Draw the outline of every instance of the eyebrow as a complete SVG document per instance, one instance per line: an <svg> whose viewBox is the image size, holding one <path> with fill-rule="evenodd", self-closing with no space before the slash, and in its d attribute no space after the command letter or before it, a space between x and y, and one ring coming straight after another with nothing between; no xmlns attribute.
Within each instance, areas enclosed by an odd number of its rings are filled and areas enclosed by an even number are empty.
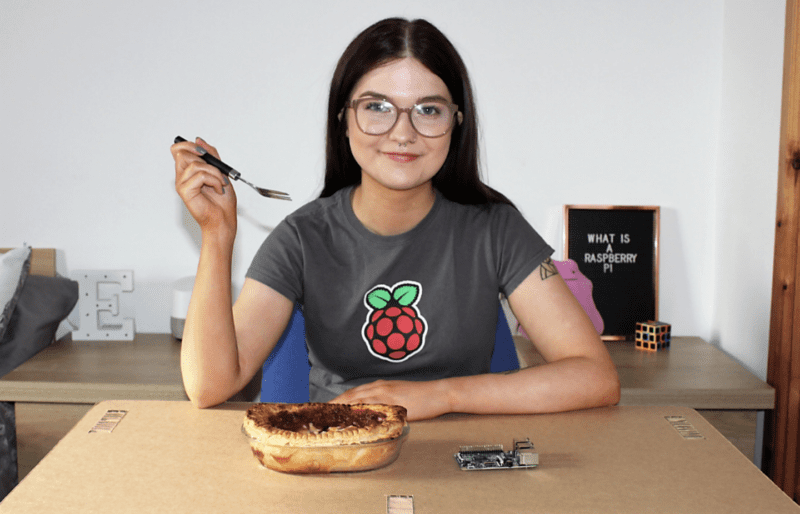
<svg viewBox="0 0 800 514"><path fill-rule="evenodd" d="M377 92L371 91L365 91L357 98L369 98L371 97L394 102L389 96ZM441 101L445 103L452 103L452 101L440 95L430 95L425 97L419 98L415 101L415 104L431 101L437 100Z"/></svg>

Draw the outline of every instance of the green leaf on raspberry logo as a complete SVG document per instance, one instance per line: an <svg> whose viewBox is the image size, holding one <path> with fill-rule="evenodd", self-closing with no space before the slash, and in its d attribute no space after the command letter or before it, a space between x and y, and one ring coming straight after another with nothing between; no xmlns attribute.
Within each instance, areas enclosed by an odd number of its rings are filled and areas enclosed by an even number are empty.
<svg viewBox="0 0 800 514"><path fill-rule="evenodd" d="M392 292L392 296L400 305L405 307L413 305L419 294L419 287L414 284L404 283L406 284L398 285Z"/></svg>
<svg viewBox="0 0 800 514"><path fill-rule="evenodd" d="M367 294L367 298L366 299L369 306L375 309L383 309L388 303L391 299L392 295L390 291L384 287L378 286Z"/></svg>

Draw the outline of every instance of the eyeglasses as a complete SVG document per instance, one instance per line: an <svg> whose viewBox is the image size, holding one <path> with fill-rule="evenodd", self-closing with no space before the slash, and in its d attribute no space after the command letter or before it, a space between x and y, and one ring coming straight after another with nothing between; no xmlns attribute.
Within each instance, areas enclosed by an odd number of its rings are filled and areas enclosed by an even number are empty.
<svg viewBox="0 0 800 514"><path fill-rule="evenodd" d="M401 109L387 99L370 97L354 99L344 107L354 109L356 123L361 131L369 135L381 135L389 132L396 125L401 113L407 113L413 128L422 136L432 138L441 137L447 134L453 127L456 122L462 123L463 115L458 109L457 105L441 100L435 99L418 103L412 107ZM339 117L341 119L344 109Z"/></svg>

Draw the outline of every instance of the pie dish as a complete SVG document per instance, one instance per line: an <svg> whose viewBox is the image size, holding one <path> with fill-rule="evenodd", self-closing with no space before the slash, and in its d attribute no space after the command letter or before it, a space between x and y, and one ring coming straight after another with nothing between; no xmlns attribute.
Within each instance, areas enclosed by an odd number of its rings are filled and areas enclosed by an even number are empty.
<svg viewBox="0 0 800 514"><path fill-rule="evenodd" d="M261 464L273 470L295 473L323 473L347 471L362 471L382 467L394 461L399 454L401 445L409 431L406 421L406 409L400 406L373 404L358 404L354 405L319 403L289 404L272 403L259 403L249 407L241 430L249 437L252 453Z"/></svg>

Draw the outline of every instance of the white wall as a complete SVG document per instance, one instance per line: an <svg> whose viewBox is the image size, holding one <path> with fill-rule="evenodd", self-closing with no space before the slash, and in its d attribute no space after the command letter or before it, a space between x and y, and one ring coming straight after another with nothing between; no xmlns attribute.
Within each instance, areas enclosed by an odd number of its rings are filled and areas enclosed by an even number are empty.
<svg viewBox="0 0 800 514"><path fill-rule="evenodd" d="M718 344L762 377L766 369L785 0L681 0L666 2L627 0L504 1L480 2L412 0L392 5L370 1L311 2L39 1L3 0L0 19L0 146L3 156L0 246L58 247L63 269L134 269L136 287L126 308L135 318L138 331L169 331L170 282L195 272L199 236L173 188L173 169L168 148L175 135L204 137L253 183L291 192L294 203L265 200L239 186L240 230L235 253L234 282L240 284L251 256L273 225L319 192L323 161L324 111L331 72L340 53L357 32L378 19L392 15L427 18L445 31L463 55L474 80L483 130L483 159L489 183L508 194L561 255L562 207L565 203L658 205L662 207L660 318L671 323L676 335L698 335Z"/></svg>
<svg viewBox="0 0 800 514"><path fill-rule="evenodd" d="M785 2L761 2L746 0L726 0L724 13L722 104L719 132L719 160L715 168L716 206L714 275L715 307L711 320L711 340L720 345L763 379L766 374L773 261L779 155L779 138L785 14Z"/></svg>

